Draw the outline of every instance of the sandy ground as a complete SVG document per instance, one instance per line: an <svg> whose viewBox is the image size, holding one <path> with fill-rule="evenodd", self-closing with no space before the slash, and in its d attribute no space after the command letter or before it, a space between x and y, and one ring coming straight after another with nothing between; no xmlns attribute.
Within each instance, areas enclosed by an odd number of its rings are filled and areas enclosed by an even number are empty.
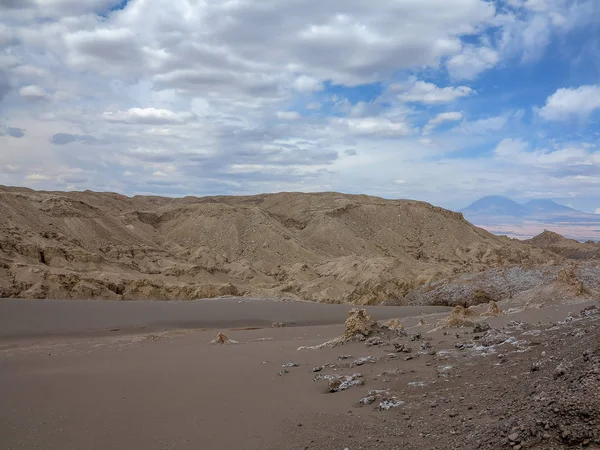
<svg viewBox="0 0 600 450"><path fill-rule="evenodd" d="M182 329L215 328L269 327L276 322L283 323L287 326L329 325L342 323L352 305L318 304L306 301L287 301L259 298L223 298L192 301L143 301L125 302L121 301L39 300L0 299L0 338L23 338L35 336L61 335L102 334L118 328L119 334ZM447 307L389 307L373 306L368 310L376 320L448 311Z"/></svg>
<svg viewBox="0 0 600 450"><path fill-rule="evenodd" d="M493 377L478 369L477 354L456 351L456 344L472 338L468 329L428 332L444 314L428 308L367 308L377 319L401 317L407 331L404 344L411 347L411 353L390 353L390 347L368 347L361 342L317 350L297 350L301 346L313 346L342 334L347 306L252 300L241 303L236 300L186 303L52 302L0 301L0 397L0 449L225 449L376 449L460 448L419 427L433 416L454 419L453 409L462 413L455 421L477 420L481 413L443 403L467 394L448 393L451 387L492 381ZM494 327L508 326L515 318L533 324L564 319L570 311L579 312L586 304L555 306L487 320ZM358 402L373 389L391 389L407 406L379 412L374 405L361 407ZM366 383L338 393L327 393L327 381L312 381L317 374L348 374L360 372ZM177 324L206 328L215 324L239 345L209 345L217 330L177 330ZM510 346L497 352L512 352L530 366L529 353L518 353L520 347ZM478 398L467 398L468 404L486 403L487 391L475 389ZM371 355L378 361L353 367L352 361ZM269 328L273 321L296 321L296 326ZM138 334L105 331L116 326L131 330L138 326ZM278 375L284 363L295 362L285 375ZM244 331L230 329L265 325L269 327ZM427 342L437 350L437 355L427 355ZM316 374L312 369L326 364L335 364ZM453 367L461 367L460 378L454 379ZM155 331L139 330L139 326L155 327ZM449 429L438 427L446 433L454 432L452 422ZM431 401L438 401L439 409L431 409Z"/></svg>
<svg viewBox="0 0 600 450"><path fill-rule="evenodd" d="M284 423L299 414L321 411L337 411L346 407L343 397L333 400L314 391L313 378L292 374L285 378L277 375L283 364L293 360L302 365L304 371L338 356L339 349L329 349L322 352L297 352L299 345L315 345L340 334L350 306L249 299L223 299L191 302L112 302L0 300L0 388L3 400L0 406L0 449L263 449L284 438L280 433ZM445 311L449 308L395 307L374 307L369 310L377 319L418 316L427 313ZM217 328L242 344L226 346L208 345L217 332L213 329L198 332L197 328ZM285 328L271 328L272 321L286 323ZM266 327L253 330L230 330L245 327Z"/></svg>

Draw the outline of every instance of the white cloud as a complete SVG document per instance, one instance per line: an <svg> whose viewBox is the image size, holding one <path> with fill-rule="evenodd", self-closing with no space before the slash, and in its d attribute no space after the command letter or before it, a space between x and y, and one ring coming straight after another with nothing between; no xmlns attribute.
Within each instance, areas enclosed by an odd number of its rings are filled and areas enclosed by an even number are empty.
<svg viewBox="0 0 600 450"><path fill-rule="evenodd" d="M24 86L19 89L19 94L21 97L30 98L42 99L48 97L48 95L43 88L35 85L27 85L29 86Z"/></svg>
<svg viewBox="0 0 600 450"><path fill-rule="evenodd" d="M304 75L302 75L295 79L293 86L296 90L302 93L308 93L316 91L320 91L324 89L324 86L322 82L315 78Z"/></svg>
<svg viewBox="0 0 600 450"><path fill-rule="evenodd" d="M401 101L408 102L418 102L428 104L439 104L452 102L462 97L470 96L476 92L472 89L466 86L450 87L439 87L432 83L413 80L413 82L407 86L397 85L391 87L392 91L405 90L397 96Z"/></svg>
<svg viewBox="0 0 600 450"><path fill-rule="evenodd" d="M194 120L196 116L192 113L188 112L179 112L179 113L164 109L148 108L131 108L125 111L109 112L105 112L102 117L109 122L120 122L134 124L151 124L155 125L162 124L182 124Z"/></svg>
<svg viewBox="0 0 600 450"><path fill-rule="evenodd" d="M550 167L561 169L568 165L593 165L596 158L595 153L585 146L573 147L566 146L566 147L555 149L530 149L530 144L520 139L503 139L496 147L494 151L495 157L511 164L532 165L540 167Z"/></svg>
<svg viewBox="0 0 600 450"><path fill-rule="evenodd" d="M495 155L501 158L513 158L519 155L528 148L528 143L522 140L518 139L503 139L496 147L494 151Z"/></svg>
<svg viewBox="0 0 600 450"><path fill-rule="evenodd" d="M423 134L428 134L432 132L437 126L445 122L459 121L463 119L463 114L460 112L443 112L445 113L440 113L430 120L428 122L423 129Z"/></svg>
<svg viewBox="0 0 600 450"><path fill-rule="evenodd" d="M499 116L483 118L470 121L463 121L457 129L456 131L466 134L488 134L492 132L497 132L503 129L506 125L508 121L508 117L503 115L504 116Z"/></svg>
<svg viewBox="0 0 600 450"><path fill-rule="evenodd" d="M575 144L550 150L533 147L513 148L514 161L503 155L511 146L499 146L498 154L483 155L476 161L442 157L447 153L476 148L493 148L508 129L516 141L523 128L504 111L510 94L484 84L476 91L464 83L439 80L472 79L484 71L525 58L530 62L543 53L547 40L594 15L582 8L589 0L541 2L510 0L510 6L487 0L444 0L383 2L376 8L366 0L252 2L248 1L131 0L122 11L108 13L113 0L23 0L0 12L0 101L6 124L0 123L0 170L6 183L34 185L39 188L62 189L67 185L133 193L192 194L247 193L280 190L349 190L436 200L488 189L509 189L517 185L544 191L540 186L555 182L545 171L558 170L562 161L579 177L569 183L588 183L594 168L593 150ZM355 100L347 89L366 83L387 87L380 97ZM436 126L454 121L457 125L447 132ZM487 94L501 101L488 104ZM412 74L407 83L392 85ZM540 168L531 161L541 157ZM510 164L510 177L502 172Z"/></svg>
<svg viewBox="0 0 600 450"><path fill-rule="evenodd" d="M470 45L463 48L462 52L451 57L447 64L449 72L454 79L465 79L470 80L476 78L480 73L493 67L499 62L500 56L496 50L486 47L478 47Z"/></svg>
<svg viewBox="0 0 600 450"><path fill-rule="evenodd" d="M26 177L27 180L36 181L43 181L52 179L52 177L43 174L33 173L35 174L31 174Z"/></svg>
<svg viewBox="0 0 600 450"><path fill-rule="evenodd" d="M276 116L280 119L285 120L296 120L300 118L301 117L299 113L295 111L278 111Z"/></svg>
<svg viewBox="0 0 600 450"><path fill-rule="evenodd" d="M587 85L576 88L563 88L559 89L553 94L547 98L546 103L538 112L541 117L547 120L558 121L566 120L573 117L585 118L600 107L600 85Z"/></svg>
<svg viewBox="0 0 600 450"><path fill-rule="evenodd" d="M406 136L412 133L412 129L409 124L403 121L393 121L387 118L381 117L366 117L362 118L343 118L333 119L332 123L345 126L350 133L362 135L396 136Z"/></svg>

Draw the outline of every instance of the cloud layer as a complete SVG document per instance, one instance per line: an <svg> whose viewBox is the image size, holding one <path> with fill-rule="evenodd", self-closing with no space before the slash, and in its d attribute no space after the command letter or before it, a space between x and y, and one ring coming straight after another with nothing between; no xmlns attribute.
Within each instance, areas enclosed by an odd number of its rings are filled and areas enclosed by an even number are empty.
<svg viewBox="0 0 600 450"><path fill-rule="evenodd" d="M596 0L445 0L384 2L375 8L368 0L227 1L177 0L26 0L0 3L0 183L57 189L91 189L172 195L334 190L421 199L456 208L485 193L577 199L591 212L598 206L596 156L600 65L589 64L600 52L591 43L598 29L600 13Z"/></svg>

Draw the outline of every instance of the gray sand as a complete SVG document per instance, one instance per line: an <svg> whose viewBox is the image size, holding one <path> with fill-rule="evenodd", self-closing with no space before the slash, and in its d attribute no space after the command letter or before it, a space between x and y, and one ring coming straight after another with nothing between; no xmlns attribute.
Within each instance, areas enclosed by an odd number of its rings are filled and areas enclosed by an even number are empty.
<svg viewBox="0 0 600 450"><path fill-rule="evenodd" d="M84 333L104 333L118 328L120 333L129 333L144 332L175 329L253 327L271 327L272 322L282 322L289 326L329 325L343 323L351 305L318 304L309 302L251 298L224 298L217 299L190 301L101 301L0 299L0 338L18 338L57 335L78 335ZM444 312L450 309L443 307L378 307L370 306L369 311L376 320Z"/></svg>

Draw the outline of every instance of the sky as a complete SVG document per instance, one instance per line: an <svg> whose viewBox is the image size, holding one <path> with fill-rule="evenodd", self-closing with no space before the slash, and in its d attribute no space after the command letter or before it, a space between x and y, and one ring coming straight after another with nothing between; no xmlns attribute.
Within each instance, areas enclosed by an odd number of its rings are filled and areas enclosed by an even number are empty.
<svg viewBox="0 0 600 450"><path fill-rule="evenodd" d="M591 213L600 209L600 0L256 0L0 0L0 184L26 186L36 189L113 191L128 194L188 195L247 194L286 191L333 191L422 200L456 210L486 194L505 195L519 201L545 197Z"/></svg>

